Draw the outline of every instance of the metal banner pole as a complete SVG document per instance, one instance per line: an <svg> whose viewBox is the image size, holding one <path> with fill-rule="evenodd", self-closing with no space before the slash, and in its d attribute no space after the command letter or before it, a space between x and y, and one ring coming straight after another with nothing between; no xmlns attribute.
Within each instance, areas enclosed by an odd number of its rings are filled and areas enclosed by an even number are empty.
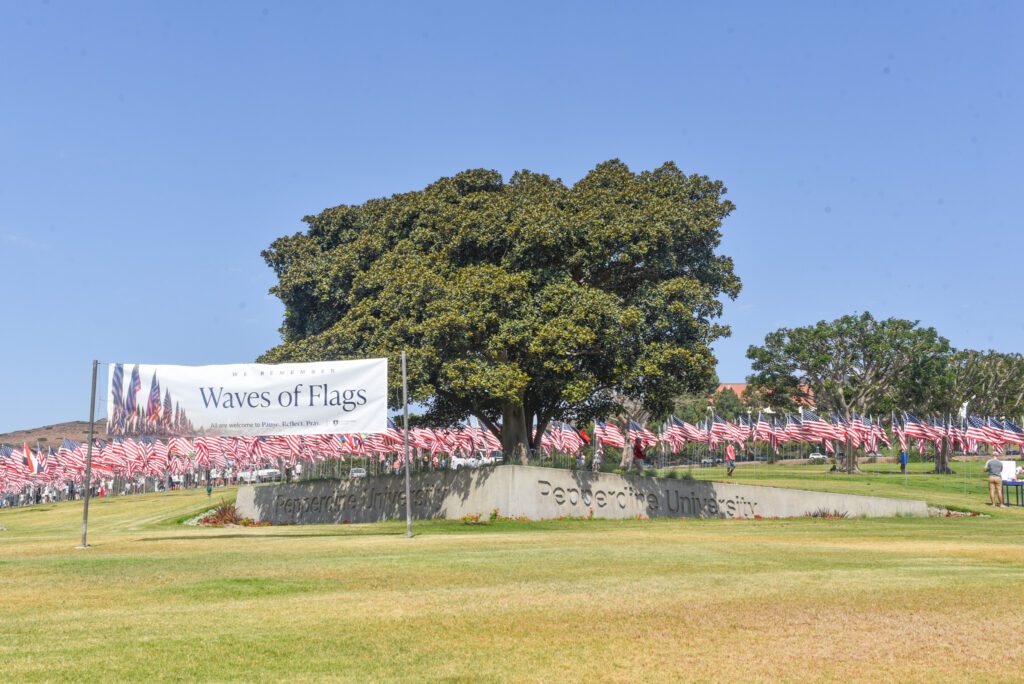
<svg viewBox="0 0 1024 684"><path fill-rule="evenodd" d="M82 534L81 544L79 548L88 548L87 537L88 515L91 485L91 457L94 437L96 388L98 367L98 360L93 360L92 367L89 429L84 478L84 488Z"/></svg>
<svg viewBox="0 0 1024 684"><path fill-rule="evenodd" d="M413 538L412 521L411 492L410 456L409 451L409 430L407 384L406 351L401 352L403 414L403 445L405 464L405 487L407 534L407 538Z"/></svg>

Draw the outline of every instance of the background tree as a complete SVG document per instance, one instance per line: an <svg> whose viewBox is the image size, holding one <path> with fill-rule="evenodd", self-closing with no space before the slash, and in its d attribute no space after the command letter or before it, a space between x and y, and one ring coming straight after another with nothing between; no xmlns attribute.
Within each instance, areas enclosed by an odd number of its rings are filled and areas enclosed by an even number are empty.
<svg viewBox="0 0 1024 684"><path fill-rule="evenodd" d="M755 389L769 397L808 397L808 388L817 408L824 412L836 411L849 419L853 413L865 415L887 413L896 408L927 408L927 403L934 401L951 382L949 343L932 328L920 328L917 321L891 318L879 321L866 312L860 315L847 315L833 321L821 321L812 326L780 329L766 335L764 346L751 346L746 354L752 361L753 374L747 379ZM846 471L857 470L853 453L847 453Z"/></svg>
<svg viewBox="0 0 1024 684"><path fill-rule="evenodd" d="M708 410L710 393L699 392L697 393L687 393L679 396L674 400L673 412L678 418L696 425L708 417Z"/></svg>
<svg viewBox="0 0 1024 684"><path fill-rule="evenodd" d="M734 421L741 415L746 415L747 409L745 405L735 391L728 387L714 394L713 398L714 408L714 412L725 419Z"/></svg>
<svg viewBox="0 0 1024 684"><path fill-rule="evenodd" d="M506 183L496 171L471 170L437 181L424 189L352 206L339 206L305 218L309 230L278 239L262 254L280 281L271 291L285 304L283 343L260 357L264 361L301 361L387 355L395 372L398 351L408 349L411 399L426 405L426 418L445 425L471 414L499 435L508 454L534 446L552 418L582 422L617 413L626 397L657 415L667 412L675 395L705 386L716 362L709 346L729 329L715 322L722 313L721 295L736 297L741 286L728 257L716 254L722 220L734 209L721 182L683 173L672 163L636 175L618 160L601 164L571 187L544 175L521 170ZM391 405L398 405L398 374L391 372Z"/></svg>
<svg viewBox="0 0 1024 684"><path fill-rule="evenodd" d="M971 413L982 415L1005 416L1019 418L1024 411L1024 357L1020 354L1006 354L993 351L958 350L951 358L952 380L949 401L942 409L952 414L958 413L965 402L969 403L968 408Z"/></svg>

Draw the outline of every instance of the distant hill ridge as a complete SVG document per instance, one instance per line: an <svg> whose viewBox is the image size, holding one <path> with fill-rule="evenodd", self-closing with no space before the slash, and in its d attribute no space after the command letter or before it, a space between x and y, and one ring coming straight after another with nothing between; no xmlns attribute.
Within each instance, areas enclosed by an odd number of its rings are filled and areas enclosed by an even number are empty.
<svg viewBox="0 0 1024 684"><path fill-rule="evenodd" d="M62 439L66 438L81 442L86 440L89 426L88 421L71 421L57 424L0 434L0 444L19 446L27 442L34 449L40 441L43 446L51 446L55 449L60 446ZM96 420L95 431L95 437L104 437L106 433L106 418Z"/></svg>

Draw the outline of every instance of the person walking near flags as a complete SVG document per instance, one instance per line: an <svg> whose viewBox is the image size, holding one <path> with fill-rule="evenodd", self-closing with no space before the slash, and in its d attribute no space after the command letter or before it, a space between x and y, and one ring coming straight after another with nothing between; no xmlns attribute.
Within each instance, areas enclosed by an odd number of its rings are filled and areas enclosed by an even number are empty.
<svg viewBox="0 0 1024 684"><path fill-rule="evenodd" d="M645 449L640 437L636 437L633 446L633 460L641 471L644 469L645 459Z"/></svg>
<svg viewBox="0 0 1024 684"><path fill-rule="evenodd" d="M735 455L735 450L731 442L727 444L725 458L725 464L727 468L727 475L731 477L732 476L736 466Z"/></svg>

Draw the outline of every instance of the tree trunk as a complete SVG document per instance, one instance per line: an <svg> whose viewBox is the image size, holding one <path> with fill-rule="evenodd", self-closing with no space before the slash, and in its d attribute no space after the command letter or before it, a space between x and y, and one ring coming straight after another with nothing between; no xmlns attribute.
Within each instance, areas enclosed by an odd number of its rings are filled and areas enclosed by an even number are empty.
<svg viewBox="0 0 1024 684"><path fill-rule="evenodd" d="M630 441L630 436L629 425L628 422L624 435L625 446L623 447L622 456L620 462L620 469L627 470L631 468L633 460L633 450Z"/></svg>
<svg viewBox="0 0 1024 684"><path fill-rule="evenodd" d="M852 444L852 440L849 440L847 444L846 463L846 471L848 474L852 474L860 472L855 451Z"/></svg>
<svg viewBox="0 0 1024 684"><path fill-rule="evenodd" d="M860 472L855 452L852 446L852 439L848 436L844 448L844 456L841 465L838 458L836 460L836 467L837 471L849 474L855 474Z"/></svg>
<svg viewBox="0 0 1024 684"><path fill-rule="evenodd" d="M949 447L949 440L945 439L942 442L942 447L936 451L936 455L934 473L939 474L953 474L949 464L950 460Z"/></svg>
<svg viewBox="0 0 1024 684"><path fill-rule="evenodd" d="M507 463L517 460L524 465L528 465L529 436L526 423L525 411L523 405L506 402L503 406L503 416L501 432L502 445Z"/></svg>

